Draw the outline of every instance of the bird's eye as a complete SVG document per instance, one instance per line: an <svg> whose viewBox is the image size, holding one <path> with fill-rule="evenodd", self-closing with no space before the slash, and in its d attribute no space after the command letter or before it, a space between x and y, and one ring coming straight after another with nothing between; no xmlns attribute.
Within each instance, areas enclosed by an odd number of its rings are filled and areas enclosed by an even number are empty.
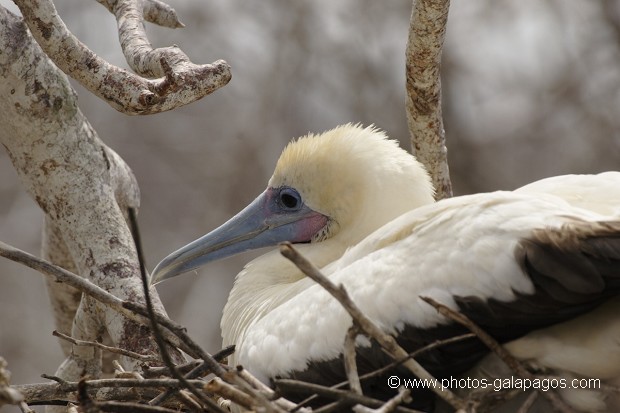
<svg viewBox="0 0 620 413"><path fill-rule="evenodd" d="M279 202L284 209L293 210L299 209L302 205L301 197L297 191L291 188L282 188L279 194Z"/></svg>

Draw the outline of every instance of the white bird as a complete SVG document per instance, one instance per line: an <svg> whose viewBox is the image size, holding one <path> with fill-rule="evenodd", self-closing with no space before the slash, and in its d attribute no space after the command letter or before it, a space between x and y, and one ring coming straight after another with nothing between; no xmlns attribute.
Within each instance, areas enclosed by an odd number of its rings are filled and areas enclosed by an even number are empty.
<svg viewBox="0 0 620 413"><path fill-rule="evenodd" d="M166 257L153 271L152 282L158 282L239 252L290 241L334 282L343 284L357 305L387 332L394 335L409 352L435 341L464 333L464 329L445 318L418 297L426 295L468 316L525 362L565 378L595 378L609 384L620 384L620 235L620 172L609 172L597 175L568 175L538 181L513 192L498 192L464 196L434 202L432 185L422 164L379 131L348 124L319 135L308 135L290 143L283 152L264 193L224 225ZM274 250L250 262L238 275L223 313L221 324L224 345L237 345L232 363L242 365L266 382L277 377L296 377L329 385L345 379L341 358L344 336L352 321L339 303ZM417 360L438 378L484 375L493 370L492 357L478 339L469 339L424 354ZM618 411L620 401L601 390L562 390L562 395L572 407L585 411ZM391 361L374 343L358 338L358 362L361 370L374 369ZM395 393L387 384L387 376L412 377L401 367L362 384L366 395L385 399ZM434 402L429 394L414 397L419 407L433 411Z"/></svg>

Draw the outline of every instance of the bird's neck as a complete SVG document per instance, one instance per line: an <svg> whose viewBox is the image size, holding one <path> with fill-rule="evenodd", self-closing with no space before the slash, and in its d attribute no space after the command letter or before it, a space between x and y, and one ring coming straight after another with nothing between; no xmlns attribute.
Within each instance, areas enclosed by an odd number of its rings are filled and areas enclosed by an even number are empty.
<svg viewBox="0 0 620 413"><path fill-rule="evenodd" d="M309 287L313 284L294 264L280 254L278 250L274 250L257 258L246 265L244 269L238 274L223 313L221 323L223 342L225 346L232 344L242 345L245 331L271 311ZM336 240L327 240L321 243L311 244L300 244L295 247L315 265L322 268L341 257L347 247Z"/></svg>

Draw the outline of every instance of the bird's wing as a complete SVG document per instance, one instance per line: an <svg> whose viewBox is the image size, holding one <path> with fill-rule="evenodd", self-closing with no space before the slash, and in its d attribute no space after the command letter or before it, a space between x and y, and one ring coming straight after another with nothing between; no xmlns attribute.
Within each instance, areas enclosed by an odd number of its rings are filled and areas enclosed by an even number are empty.
<svg viewBox="0 0 620 413"><path fill-rule="evenodd" d="M515 190L515 192L522 193L541 193L553 195L561 198L573 206L590 210L605 215L612 217L620 217L620 172L611 171L593 175L565 175L547 178L529 184Z"/></svg>

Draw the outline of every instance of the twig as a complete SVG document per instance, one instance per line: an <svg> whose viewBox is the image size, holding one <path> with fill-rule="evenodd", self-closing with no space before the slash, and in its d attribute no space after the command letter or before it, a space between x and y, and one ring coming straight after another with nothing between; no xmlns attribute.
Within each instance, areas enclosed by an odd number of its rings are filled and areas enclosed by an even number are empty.
<svg viewBox="0 0 620 413"><path fill-rule="evenodd" d="M109 352L117 354L147 362L152 361L160 361L159 357L152 355L145 355L121 348L108 346L98 342L79 340L54 330L52 333L55 336L65 340L75 345L82 346L91 346L100 348Z"/></svg>
<svg viewBox="0 0 620 413"><path fill-rule="evenodd" d="M126 317L140 324L148 326L150 322L147 316L147 311L145 307L136 303L126 302L111 294L88 280L70 272L45 260L11 246L0 241L0 256L25 265L37 271L42 274L52 278L58 282L64 283L81 291L89 296L124 315ZM195 356L196 352L185 343L180 337L178 333L183 328L160 314L156 314L157 321L168 329L170 332L164 332L167 340L189 354Z"/></svg>
<svg viewBox="0 0 620 413"><path fill-rule="evenodd" d="M399 393L385 403L384 405L377 409L370 409L362 405L357 405L352 408L357 413L389 413L395 411L398 406L404 402L408 400L410 401L410 391L401 386L399 389Z"/></svg>
<svg viewBox="0 0 620 413"><path fill-rule="evenodd" d="M185 379L192 379L204 376L211 372L208 362L193 361L183 366L177 366L178 371L183 374L185 374ZM151 405L160 405L166 401L171 396L176 392L172 389L170 389L148 402ZM227 357L234 352L234 345L225 348L212 356L217 362ZM147 374L151 376L166 374L170 374L168 367L162 367L158 368L151 368L147 370Z"/></svg>
<svg viewBox="0 0 620 413"><path fill-rule="evenodd" d="M532 392L527 398L516 413L528 413L530 409L533 405L537 398L539 393L537 392Z"/></svg>
<svg viewBox="0 0 620 413"><path fill-rule="evenodd" d="M76 38L68 29L59 16L51 0L16 0L25 22L40 46L59 68L79 82L83 86L121 112L129 114L148 114L166 111L193 102L227 84L231 77L230 68L225 61L219 60L211 64L195 65L177 48L168 48L162 53L153 53L150 60L161 58L161 73L166 72L165 64L170 69L162 79L152 80L143 78L111 64L99 57ZM141 26L142 10L138 9L134 1L119 1L120 4L131 6L129 12L133 13L133 17L125 20L129 23L140 21L120 33L122 37L129 38L137 33L136 26ZM146 57L128 52L128 55L142 61ZM127 17L127 13L119 11L116 18ZM129 50L138 47L141 43L123 47Z"/></svg>
<svg viewBox="0 0 620 413"><path fill-rule="evenodd" d="M241 366L237 366L237 372L240 378L246 381L248 384L261 393L266 395L267 399L273 400L276 396L276 392L255 377L246 369ZM312 411L281 397L274 400L274 403L289 412L309 413Z"/></svg>
<svg viewBox="0 0 620 413"><path fill-rule="evenodd" d="M182 387L178 380L168 378L164 379L107 379L87 380L88 389L101 390L106 390L97 393L96 398L99 400L126 400L131 399L148 400L155 396L162 389L181 389ZM78 389L78 382L67 382L56 377L52 376L45 376L47 378L56 381L55 383L40 383L11 386L16 390L23 394L25 401L31 404L53 404L52 401L57 400L76 401L74 394ZM191 382L196 386L204 386L204 381L194 380ZM113 393L108 390L114 389Z"/></svg>
<svg viewBox="0 0 620 413"><path fill-rule="evenodd" d="M115 401L99 402L92 400L87 390L87 380L81 380L78 384L78 401L80 404L81 410L85 413L114 412L121 413L127 412L146 413L174 413L177 411L157 406L150 406L142 404L130 402L121 402Z"/></svg>
<svg viewBox="0 0 620 413"><path fill-rule="evenodd" d="M102 412L125 413L178 413L178 410L175 410L159 406L153 406L132 402L105 401L107 402L96 402L97 409Z"/></svg>
<svg viewBox="0 0 620 413"><path fill-rule="evenodd" d="M367 335L377 341L382 348L387 352L396 360L404 359L403 365L419 378L431 381L436 379L415 360L410 358L408 354L396 341L393 337L385 333L371 320L364 314L351 299L346 290L342 285L336 286L320 272L320 270L307 260L289 243L283 243L280 247L280 251L283 255L294 263L303 273L320 285L336 299L340 302L340 303L351 316L356 326ZM440 387L431 387L432 391L457 410L466 408L466 402L447 389Z"/></svg>
<svg viewBox="0 0 620 413"><path fill-rule="evenodd" d="M349 404L344 402L343 400L338 400L336 401L328 404L320 407L320 408L313 410L313 413L325 413L340 412L348 407ZM294 411L290 413L293 413L298 410L294 410Z"/></svg>
<svg viewBox="0 0 620 413"><path fill-rule="evenodd" d="M26 402L22 401L20 402L19 402L18 406L20 409L22 413L34 413L34 410L31 409Z"/></svg>
<svg viewBox="0 0 620 413"><path fill-rule="evenodd" d="M502 346L492 337L463 314L456 311L444 305L429 297L421 297L420 298L435 308L442 315L466 327L471 331L510 368L519 376L522 378L533 380L535 376L525 369L520 362L516 359ZM552 407L556 412L565 413L576 413L573 409L565 403L563 399L558 394L553 391L539 391L550 403Z"/></svg>
<svg viewBox="0 0 620 413"><path fill-rule="evenodd" d="M421 354L432 350L438 347L444 346L449 344L471 338L476 338L475 334L471 333L468 333L442 340L438 340L412 352L408 354L408 358L414 358ZM373 371L360 376L360 379L363 380L380 375L399 365L403 363L407 359L400 359L393 362L385 366ZM347 382L342 382L343 384Z"/></svg>
<svg viewBox="0 0 620 413"><path fill-rule="evenodd" d="M338 390L316 384L303 382L289 379L279 379L275 381L276 387L299 392L314 393L326 398L345 401L350 405L357 404L378 408L385 404L385 401L378 400L362 395L356 394L350 391ZM394 411L401 413L422 413L424 412L399 406Z"/></svg>
<svg viewBox="0 0 620 413"><path fill-rule="evenodd" d="M123 388L127 387L146 388L173 388L178 389L184 386L179 380L169 378L159 379L142 379L111 378L105 379L84 380L89 389L110 388ZM79 382L67 382L55 376L45 375L41 376L45 378L57 382L62 391L69 392L77 391L79 386ZM206 383L200 380L190 380L193 385L202 386ZM35 385L19 385L14 387L26 389L32 386L37 386Z"/></svg>
<svg viewBox="0 0 620 413"><path fill-rule="evenodd" d="M437 200L453 196L449 173L441 106L441 95L440 72L441 54L445 34L450 0L414 0L410 22L409 35L406 51L406 87L407 93L406 108L409 130L414 154L426 167L433 181Z"/></svg>
<svg viewBox="0 0 620 413"><path fill-rule="evenodd" d="M160 330L157 315L154 311L150 297L148 277L146 273L137 223L135 208L128 208L130 226L133 235L140 266L140 271L148 314L156 341L160 349L160 353L164 362L169 369L173 376L183 383L188 390L211 409L216 412L220 412L225 413L219 405L209 399L184 378L178 371L167 353L166 347ZM182 328L176 331L178 337L182 339L184 343L188 344L193 351L194 349L211 370L219 377L231 384L235 384L248 393L263 409L267 413L286 413L278 406L273 404L233 372L225 370L211 355L207 353L190 338L186 333L185 329Z"/></svg>
<svg viewBox="0 0 620 413"><path fill-rule="evenodd" d="M136 211L133 207L128 209L130 229L132 233L140 266L140 271L143 287L144 297L153 335L159 348L161 357L165 365L170 369L171 375L182 383L182 385L210 409L219 413L227 413L222 409L213 401L203 394L178 371L168 351L166 343L158 322L155 316L155 312L151 298L148 279L146 272L144 258L142 251L142 246L137 222ZM188 403L188 407L193 410L196 407Z"/></svg>
<svg viewBox="0 0 620 413"><path fill-rule="evenodd" d="M160 349L160 353L164 362L174 377L180 381L196 397L214 411L225 413L219 405L208 398L189 382L181 375L172 361L169 356L156 317L150 297L149 283L145 268L141 242L137 224L136 213L135 208L129 208L129 222L136 246L138 257L140 264L140 272L148 314L155 339ZM177 332L184 342L190 344L191 348L196 350L207 366L219 377L232 384L236 384L243 390L253 397L253 401L257 403L263 407L265 412L284 413L282 409L276 405L271 404L265 397L250 386L237 375L233 372L224 370L216 360L193 341L186 333L183 329Z"/></svg>
<svg viewBox="0 0 620 413"><path fill-rule="evenodd" d="M224 398L230 400L246 409L251 410L253 403L252 399L250 396L225 382L221 379L216 377L210 381L206 385L207 390Z"/></svg>
<svg viewBox="0 0 620 413"><path fill-rule="evenodd" d="M357 394L363 394L359 376L358 373L356 359L356 345L355 341L358 334L358 331L355 325L354 325L349 328L345 337L343 355L345 370L351 391Z"/></svg>

